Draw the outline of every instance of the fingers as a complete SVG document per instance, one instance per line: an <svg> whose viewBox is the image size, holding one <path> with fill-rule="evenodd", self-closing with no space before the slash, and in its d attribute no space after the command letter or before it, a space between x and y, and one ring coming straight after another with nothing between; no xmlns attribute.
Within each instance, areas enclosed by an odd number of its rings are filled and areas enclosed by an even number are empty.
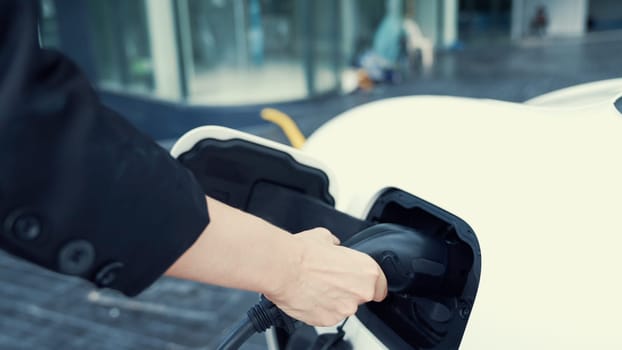
<svg viewBox="0 0 622 350"><path fill-rule="evenodd" d="M374 288L374 293L372 298L365 301L374 301L379 302L385 299L387 295L388 291L387 280L385 275L382 270L373 259L366 255L365 255L375 267L377 270L377 277L375 281ZM315 237L324 241L331 244L339 245L341 241L328 230L324 228L317 228L306 232L307 232Z"/></svg>
<svg viewBox="0 0 622 350"><path fill-rule="evenodd" d="M332 326L344 318L356 313L359 304L371 301L381 301L387 296L387 282L384 274L376 262L371 256L347 247L337 246L341 241L325 228L316 228L294 235L295 239L299 240L305 248L303 258L297 266L297 278L271 300L289 315L310 325L321 326Z"/></svg>
<svg viewBox="0 0 622 350"><path fill-rule="evenodd" d="M375 288L375 292L373 300L377 302L379 302L385 299L387 295L388 291L388 289L386 277L380 267L378 267L378 268L380 272L376 281Z"/></svg>

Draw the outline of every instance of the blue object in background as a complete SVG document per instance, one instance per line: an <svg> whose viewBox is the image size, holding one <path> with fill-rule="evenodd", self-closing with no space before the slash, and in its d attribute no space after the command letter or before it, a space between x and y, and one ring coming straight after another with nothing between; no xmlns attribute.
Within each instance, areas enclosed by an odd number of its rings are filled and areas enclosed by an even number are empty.
<svg viewBox="0 0 622 350"><path fill-rule="evenodd" d="M249 50L253 64L258 66L263 64L264 58L264 38L262 24L261 5L259 0L250 0L249 5Z"/></svg>
<svg viewBox="0 0 622 350"><path fill-rule="evenodd" d="M402 4L402 0L387 0L386 13L377 30L374 36L373 47L373 51L382 58L386 60L391 65L395 65L399 58L401 51L401 39L403 34L402 23L403 25L403 20L401 12Z"/></svg>

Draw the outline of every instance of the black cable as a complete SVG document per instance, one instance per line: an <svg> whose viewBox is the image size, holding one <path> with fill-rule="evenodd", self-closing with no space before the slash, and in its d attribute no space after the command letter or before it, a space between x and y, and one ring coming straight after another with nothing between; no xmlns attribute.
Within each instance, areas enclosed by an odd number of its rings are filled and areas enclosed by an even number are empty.
<svg viewBox="0 0 622 350"><path fill-rule="evenodd" d="M348 316L336 329L337 333L326 333L317 338L311 348L314 348L318 346L321 338L322 340L322 336L326 336L323 339L325 342L319 350L329 350L333 347L339 342L342 341L345 335L345 331L343 329L345 325L349 318Z"/></svg>
<svg viewBox="0 0 622 350"><path fill-rule="evenodd" d="M218 347L217 350L232 350L237 349L253 335L257 332L256 331L251 320L247 317L246 317L238 321L234 326L230 328L227 334Z"/></svg>
<svg viewBox="0 0 622 350"><path fill-rule="evenodd" d="M224 339L216 350L233 350L237 349L249 338L256 333L261 333L273 326L282 328L290 334L297 328L300 322L291 318L284 313L269 300L262 296L261 301L248 310L246 316L235 324L229 331Z"/></svg>

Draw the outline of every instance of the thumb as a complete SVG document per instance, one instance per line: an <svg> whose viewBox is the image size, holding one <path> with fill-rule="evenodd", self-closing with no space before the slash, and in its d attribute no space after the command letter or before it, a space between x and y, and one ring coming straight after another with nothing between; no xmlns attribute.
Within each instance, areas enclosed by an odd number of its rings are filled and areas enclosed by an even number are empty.
<svg viewBox="0 0 622 350"><path fill-rule="evenodd" d="M317 229L322 231L323 238L329 243L330 243L334 245L338 245L340 244L340 240L328 230L323 228L321 228Z"/></svg>
<svg viewBox="0 0 622 350"><path fill-rule="evenodd" d="M340 245L340 240L335 236L326 228L319 227L299 233L298 235L314 241L332 245Z"/></svg>

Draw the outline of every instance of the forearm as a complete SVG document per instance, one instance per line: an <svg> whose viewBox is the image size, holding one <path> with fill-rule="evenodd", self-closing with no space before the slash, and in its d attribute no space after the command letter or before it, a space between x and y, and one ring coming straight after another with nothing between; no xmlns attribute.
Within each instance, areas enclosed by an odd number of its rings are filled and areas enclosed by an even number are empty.
<svg viewBox="0 0 622 350"><path fill-rule="evenodd" d="M210 213L211 221L199 238L167 271L167 275L217 285L259 292L270 295L276 293L288 279L295 278L295 269L302 259L303 247L287 232L261 219L210 198L206 197Z"/></svg>
<svg viewBox="0 0 622 350"><path fill-rule="evenodd" d="M355 313L358 305L371 300L381 301L387 294L386 280L381 270L371 257L351 249L339 246L339 240L326 229L318 228L292 235L258 218L207 197L211 221L195 243L167 271L167 275L213 284L263 293L282 310L294 318L311 325L330 326Z"/></svg>

